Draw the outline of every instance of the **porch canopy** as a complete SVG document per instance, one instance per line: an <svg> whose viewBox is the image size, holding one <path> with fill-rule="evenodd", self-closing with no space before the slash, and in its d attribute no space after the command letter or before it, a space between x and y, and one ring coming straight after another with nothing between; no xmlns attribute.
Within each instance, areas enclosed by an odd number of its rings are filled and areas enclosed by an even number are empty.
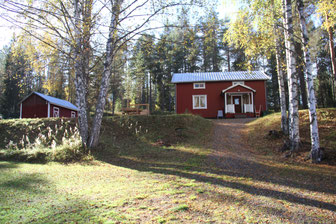
<svg viewBox="0 0 336 224"><path fill-rule="evenodd" d="M231 86L221 91L224 96L224 105L225 113L227 114L231 113L235 114L244 113L254 113L254 93L257 91L252 88L243 84L239 83L236 84Z"/></svg>

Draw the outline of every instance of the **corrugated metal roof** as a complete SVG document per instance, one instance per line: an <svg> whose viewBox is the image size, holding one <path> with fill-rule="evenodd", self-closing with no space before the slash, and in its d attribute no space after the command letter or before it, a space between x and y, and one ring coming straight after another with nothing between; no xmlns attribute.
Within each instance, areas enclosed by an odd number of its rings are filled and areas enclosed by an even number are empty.
<svg viewBox="0 0 336 224"><path fill-rule="evenodd" d="M172 83L177 83L198 82L203 82L224 81L237 81L258 80L269 80L270 78L264 72L260 71L237 71L233 72L214 72L192 73L175 73L173 74Z"/></svg>
<svg viewBox="0 0 336 224"><path fill-rule="evenodd" d="M37 95L41 97L50 103L54 105L62 107L73 110L78 111L80 110L76 107L76 106L69 102L65 100L60 99L53 97L42 94L43 93L33 92Z"/></svg>

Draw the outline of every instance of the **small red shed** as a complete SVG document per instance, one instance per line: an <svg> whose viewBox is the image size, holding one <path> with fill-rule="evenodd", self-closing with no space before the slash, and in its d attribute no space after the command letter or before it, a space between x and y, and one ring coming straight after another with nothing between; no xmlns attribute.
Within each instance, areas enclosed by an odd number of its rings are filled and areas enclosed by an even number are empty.
<svg viewBox="0 0 336 224"><path fill-rule="evenodd" d="M37 92L33 92L23 99L20 104L20 118L27 118L60 117L70 117L74 118L78 116L78 108L74 105L68 101L49 96Z"/></svg>
<svg viewBox="0 0 336 224"><path fill-rule="evenodd" d="M183 113L188 112L208 118L216 117L223 114L226 117L253 117L267 109L266 96L266 81L270 79L264 72L258 71L238 71L234 72L218 72L196 73L177 73L173 74L172 83L175 83L175 97L176 113Z"/></svg>

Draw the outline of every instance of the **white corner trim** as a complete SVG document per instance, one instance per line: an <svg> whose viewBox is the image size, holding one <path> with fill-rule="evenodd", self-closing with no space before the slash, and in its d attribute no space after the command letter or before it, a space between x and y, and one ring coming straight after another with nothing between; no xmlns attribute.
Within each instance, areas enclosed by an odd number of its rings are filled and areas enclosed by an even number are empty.
<svg viewBox="0 0 336 224"><path fill-rule="evenodd" d="M175 102L175 112L177 115L177 95L178 97L177 88L177 84L175 84L175 97L174 102L175 100L174 104Z"/></svg>
<svg viewBox="0 0 336 224"><path fill-rule="evenodd" d="M22 103L20 103L20 119L22 119Z"/></svg>
<svg viewBox="0 0 336 224"><path fill-rule="evenodd" d="M47 117L50 118L50 103L48 101L48 112Z"/></svg>

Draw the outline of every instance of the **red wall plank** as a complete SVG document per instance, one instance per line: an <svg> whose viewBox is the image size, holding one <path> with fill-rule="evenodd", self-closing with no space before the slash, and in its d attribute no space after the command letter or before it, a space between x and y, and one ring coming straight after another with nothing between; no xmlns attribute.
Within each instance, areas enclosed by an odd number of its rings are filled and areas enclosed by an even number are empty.
<svg viewBox="0 0 336 224"><path fill-rule="evenodd" d="M39 96L35 95L37 94L32 94L32 95L22 102L22 118L32 118L47 117L48 105L46 101L47 100L45 100Z"/></svg>

